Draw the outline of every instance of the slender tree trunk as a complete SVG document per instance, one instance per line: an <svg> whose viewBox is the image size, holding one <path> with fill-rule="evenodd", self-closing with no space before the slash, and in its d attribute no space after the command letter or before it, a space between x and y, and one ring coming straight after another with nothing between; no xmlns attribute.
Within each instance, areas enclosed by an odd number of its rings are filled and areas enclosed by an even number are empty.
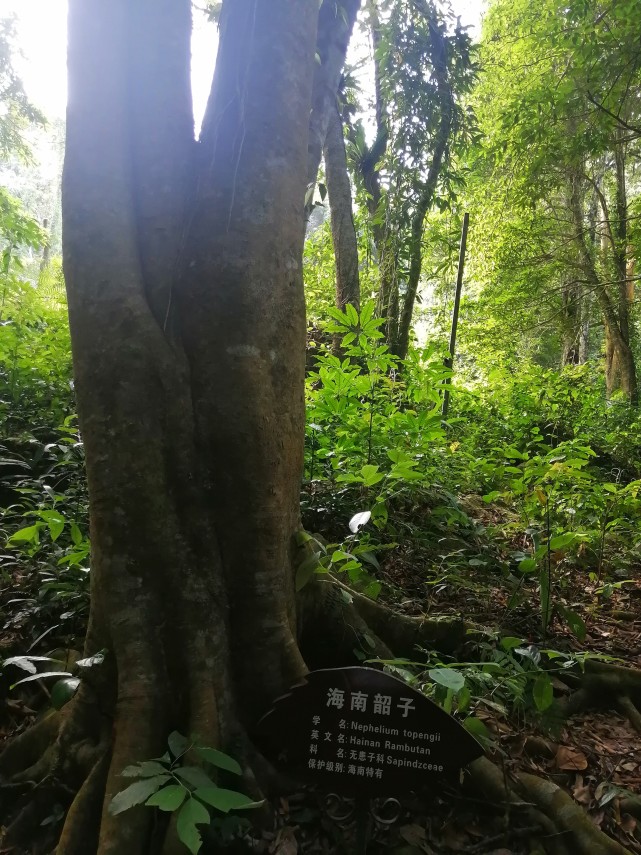
<svg viewBox="0 0 641 855"><path fill-rule="evenodd" d="M335 104L336 94L343 69L349 42L355 21L361 5L361 0L322 0L319 16L317 46L312 95L312 109L310 117L307 170L307 178L308 188L312 188L316 182L329 122Z"/></svg>
<svg viewBox="0 0 641 855"><path fill-rule="evenodd" d="M449 145L453 119L453 93L447 65L447 44L435 20L430 22L430 31L432 38L432 57L441 113L440 125L435 139L432 160L426 179L421 189L411 225L411 233L409 241L410 257L410 269L397 330L393 339L389 342L392 351L402 359L406 358L408 350L414 309L422 268L422 251L423 231L425 219L433 203L442 167Z"/></svg>
<svg viewBox="0 0 641 855"><path fill-rule="evenodd" d="M50 262L51 245L50 247L51 235L51 231L49 228L49 221L45 218L42 225L43 229L47 236L47 239L43 247L39 271L41 275L48 267Z"/></svg>
<svg viewBox="0 0 641 855"><path fill-rule="evenodd" d="M579 365L585 364L589 358L590 317L591 301L591 294L587 293L582 295L580 306L581 311L579 337L578 360Z"/></svg>
<svg viewBox="0 0 641 855"><path fill-rule="evenodd" d="M348 172L342 121L337 105L330 116L324 150L325 167L335 259L336 285L336 306L343 311L346 304L351 304L359 311L360 305L359 265L357 239L353 216L351 186Z"/></svg>
<svg viewBox="0 0 641 855"><path fill-rule="evenodd" d="M366 201L378 263L382 265L384 256L389 248L385 246L386 231L381 209L383 198L383 194L380 179L380 162L385 154L388 142L387 107L383 92L381 56L382 31L376 0L365 0L370 33L374 55L374 76L376 137L370 149L365 152L359 164L360 175L366 192ZM347 131L355 142L354 130L348 126Z"/></svg>
<svg viewBox="0 0 641 855"><path fill-rule="evenodd" d="M579 283L565 283L562 288L562 347L561 366L577 364L580 360L581 322L581 312L582 298L581 287Z"/></svg>
<svg viewBox="0 0 641 855"><path fill-rule="evenodd" d="M612 223L604 196L599 192L606 230L604 241L610 245L614 263L612 267L617 273L616 303L611 297L596 268L594 256L586 236L581 179L575 174L570 180L570 204L574 227L579 264L596 299L603 317L605 330L605 374L607 394L610 398L616 391L622 391L633 405L638 404L638 390L635 362L629 339L629 307L627 303L627 268L617 249L616 225ZM622 229L621 220L626 218L623 212L623 198L619 187L617 194L618 227ZM621 295L626 295L625 301Z"/></svg>

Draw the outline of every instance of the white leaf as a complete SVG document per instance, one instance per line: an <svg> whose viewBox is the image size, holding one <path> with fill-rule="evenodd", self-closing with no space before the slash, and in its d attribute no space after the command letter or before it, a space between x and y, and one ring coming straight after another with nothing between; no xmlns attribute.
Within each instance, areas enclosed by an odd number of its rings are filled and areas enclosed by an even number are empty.
<svg viewBox="0 0 641 855"><path fill-rule="evenodd" d="M356 514L352 517L349 523L349 528L352 533L357 533L359 529L363 526L370 520L371 516L371 511L364 511Z"/></svg>

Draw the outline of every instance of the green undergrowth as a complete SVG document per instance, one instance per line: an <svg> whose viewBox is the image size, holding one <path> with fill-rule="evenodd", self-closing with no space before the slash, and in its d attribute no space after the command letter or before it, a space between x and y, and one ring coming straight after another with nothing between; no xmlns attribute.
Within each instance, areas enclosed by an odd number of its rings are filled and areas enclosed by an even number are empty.
<svg viewBox="0 0 641 855"><path fill-rule="evenodd" d="M618 400L605 405L601 383L585 365L559 372L527 364L517 373L497 368L488 377L454 378L449 419L441 418L442 387L452 379L441 348L434 343L415 349L403 364L387 350L372 303L364 303L362 311L327 309L332 318L323 335L327 345L315 348L307 381L307 428L301 498L304 527L314 542L297 582L300 588L316 573L336 573L368 595L393 601L414 613L472 608L499 591L505 596L495 616L500 628L512 627L543 643L554 627L564 626L580 640L585 636L585 613L576 593L589 587L594 609L636 575L641 558L639 414ZM82 441L74 414L68 334L61 292L42 279L29 280L22 268L12 283L0 333L0 417L3 439L0 451L0 571L4 655L66 644L82 636L88 608L90 553ZM28 362L20 355L38 341Z"/></svg>

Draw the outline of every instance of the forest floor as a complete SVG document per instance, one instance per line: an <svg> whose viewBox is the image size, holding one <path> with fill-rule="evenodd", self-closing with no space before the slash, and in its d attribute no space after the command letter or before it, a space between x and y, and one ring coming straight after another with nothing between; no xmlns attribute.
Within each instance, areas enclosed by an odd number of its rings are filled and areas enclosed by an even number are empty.
<svg viewBox="0 0 641 855"><path fill-rule="evenodd" d="M542 721L526 713L512 714L490 698L478 702L475 713L492 734L492 744L487 753L508 779L516 772L527 772L553 781L586 810L592 822L631 852L641 853L641 817L622 812L620 795L641 793L641 737L627 717L606 703L605 708L577 713L560 722ZM370 821L368 852L402 855L465 853L472 855L529 855L545 842L520 809L493 802L465 786L430 791L402 801L378 804ZM558 619L552 622L544 645L552 649L580 653L603 653L625 666L641 668L641 569L634 585L614 592L604 605L594 591L596 585L566 587L564 595L578 609L588 628L582 643ZM461 614L475 624L496 629L502 615L510 614L510 634L517 624L522 634L539 635L537 609L519 608L517 616L508 609L510 594L502 585L478 584L477 574L470 573L469 586L445 585L435 591L416 567L394 559L383 572L406 597L402 605L413 614L429 603L430 612ZM357 823L348 806L324 801L318 794L301 792L281 801L278 832L265 838L256 851L293 855L297 852L320 853L346 852L355 855ZM556 695L569 692L565 683L553 679Z"/></svg>
<svg viewBox="0 0 641 855"><path fill-rule="evenodd" d="M566 661L586 655L607 658L616 664L641 669L641 566L629 565L626 585L608 587L578 569L567 556L554 556L551 618L545 635L542 631L538 588L534 579L527 578L517 585L500 570L502 551L519 544L487 536L488 529L501 525L500 513L471 498L467 508L475 532L446 529L413 539L404 536L400 547L382 553L377 578L383 583L382 600L409 615L461 615L476 632L458 653L469 664L482 650L491 651L502 636L522 640L521 652L536 658L539 652L554 651ZM249 851L283 855L302 853L395 853L399 855L466 853L473 855L541 855L556 850L527 816L526 801L509 805L470 786L470 776L463 772L460 784L441 787L398 801L392 799L375 804L367 817L353 810L353 806L303 787L281 798L275 812L275 828L262 832L250 831L229 852ZM589 708L563 718L556 707L571 690L551 672L555 703L543 715L530 704L510 698L506 690L515 674L494 675L485 692L475 689L471 710L487 729L486 752L508 782L519 772L535 774L561 787L589 816L591 822L631 853L641 853L641 812L623 810L641 792L641 735L611 697L603 697L603 708ZM45 624L37 570L16 562L0 589L0 657L51 652L52 647L81 646L83 612L54 624L50 611ZM51 701L47 690L40 682L12 691L7 677L0 674L0 745L28 727ZM560 617L561 606L570 607L582 620L586 629L580 640ZM405 673L420 678L418 663L406 663ZM424 656L428 669L429 651L417 651L417 662ZM360 833L368 838L366 851L357 840ZM322 533L331 538L333 522ZM570 843L565 850L571 855L577 852ZM443 656L441 664L458 666Z"/></svg>

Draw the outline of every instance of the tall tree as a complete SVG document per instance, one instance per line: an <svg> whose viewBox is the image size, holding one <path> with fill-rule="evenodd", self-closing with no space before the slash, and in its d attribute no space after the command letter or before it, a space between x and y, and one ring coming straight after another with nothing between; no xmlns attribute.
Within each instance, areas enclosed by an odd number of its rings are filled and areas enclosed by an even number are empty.
<svg viewBox="0 0 641 855"><path fill-rule="evenodd" d="M352 191L347 161L342 117L338 102L330 115L324 148L324 157L328 199L330 208L332 235L335 259L336 299L336 307L344 312L346 304L351 304L358 310L360 306L360 293L358 243L354 221Z"/></svg>
<svg viewBox="0 0 641 855"><path fill-rule="evenodd" d="M641 65L632 47L634 26L640 22L638 7L626 2L607 7L595 2L562 4L549 0L535 11L529 4L494 1L485 20L482 47L484 70L476 101L484 132L478 219L484 258L504 249L517 220L529 224L529 234L511 253L517 265L504 264L488 288L496 290L501 279L514 305L545 303L550 308L538 322L539 327L557 328L561 361L583 360L586 354L590 312L598 309L602 320L607 395L620 391L634 403L637 397L630 263L630 163L638 148L638 96L641 89ZM504 315L501 323L507 327L512 319ZM521 294L514 285L522 281ZM510 223L503 221L508 210ZM502 309L507 295L504 287Z"/></svg>
<svg viewBox="0 0 641 855"><path fill-rule="evenodd" d="M455 143L466 139L473 125L471 113L463 108L462 99L475 77L470 54L470 39L458 21L454 22L450 9L425 0L400 0L384 5L372 0L367 4L374 54L377 135L371 146L366 145L363 125L354 127L350 134L353 161L365 195L380 267L379 313L385 320L386 338L393 352L402 358L406 356L409 344L412 320L422 269L425 221L433 205L447 207L460 178L451 161Z"/></svg>
<svg viewBox="0 0 641 855"><path fill-rule="evenodd" d="M16 33L15 18L5 17L0 20L0 103L2 107L0 114L0 158L4 159L17 156L28 159L30 152L29 145L24 134L26 128L33 124L44 126L46 122L43 114L32 105L27 97L23 84L15 69L16 43Z"/></svg>

